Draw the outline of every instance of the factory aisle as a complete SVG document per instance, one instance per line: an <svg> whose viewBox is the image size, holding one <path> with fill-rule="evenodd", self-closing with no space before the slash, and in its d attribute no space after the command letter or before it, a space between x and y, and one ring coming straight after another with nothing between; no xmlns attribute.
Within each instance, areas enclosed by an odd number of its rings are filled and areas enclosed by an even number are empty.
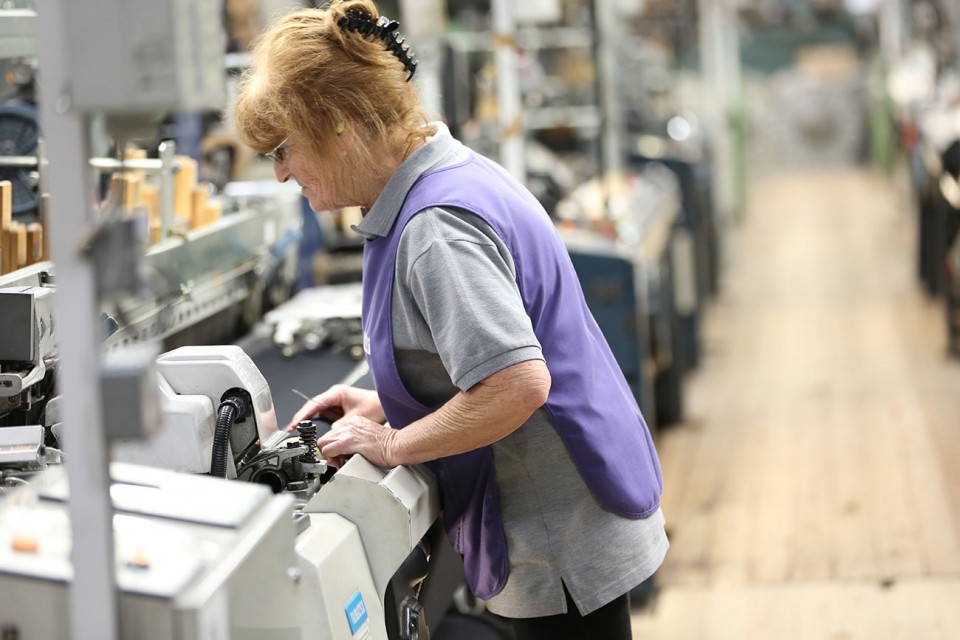
<svg viewBox="0 0 960 640"><path fill-rule="evenodd" d="M663 503L673 548L659 574L660 595L650 607L633 615L635 639L850 639L960 639L960 362L947 360L943 311L922 294L915 278L914 219L887 178L854 169L767 178L752 187L750 212L733 239L721 299L712 305L704 326L706 359L687 385L687 424L663 431L659 445L666 485Z"/></svg>

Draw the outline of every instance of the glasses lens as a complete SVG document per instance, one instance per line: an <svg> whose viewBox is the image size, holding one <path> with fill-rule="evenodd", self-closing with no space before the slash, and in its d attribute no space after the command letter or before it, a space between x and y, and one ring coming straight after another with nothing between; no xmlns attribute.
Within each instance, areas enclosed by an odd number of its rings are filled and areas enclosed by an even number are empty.
<svg viewBox="0 0 960 640"><path fill-rule="evenodd" d="M286 144L289 139L286 139L271 151L264 154L265 157L277 163L283 163L285 158Z"/></svg>

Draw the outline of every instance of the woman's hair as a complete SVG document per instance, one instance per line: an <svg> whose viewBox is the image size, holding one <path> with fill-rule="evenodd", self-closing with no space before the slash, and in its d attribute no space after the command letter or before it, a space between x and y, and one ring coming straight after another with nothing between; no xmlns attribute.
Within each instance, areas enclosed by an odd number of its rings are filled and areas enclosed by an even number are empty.
<svg viewBox="0 0 960 640"><path fill-rule="evenodd" d="M254 44L252 66L243 76L233 113L237 134L243 142L259 152L270 151L290 135L319 166L337 164L335 141L347 125L357 128L352 132L351 163L355 169L373 169L378 153L425 138L428 117L420 105L417 87L407 79L409 74L403 63L385 45L383 39L338 26L348 11L366 13L376 22L380 14L371 0L335 0L325 8L299 10L286 15L267 28Z"/></svg>

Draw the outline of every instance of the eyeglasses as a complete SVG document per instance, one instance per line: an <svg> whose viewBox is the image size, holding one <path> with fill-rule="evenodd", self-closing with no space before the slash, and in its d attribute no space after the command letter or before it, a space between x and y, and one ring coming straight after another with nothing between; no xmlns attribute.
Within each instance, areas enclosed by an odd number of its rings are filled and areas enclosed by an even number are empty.
<svg viewBox="0 0 960 640"><path fill-rule="evenodd" d="M281 164L284 162L287 149L285 145L289 142L290 137L288 136L272 150L263 154L263 156L271 160L276 163Z"/></svg>

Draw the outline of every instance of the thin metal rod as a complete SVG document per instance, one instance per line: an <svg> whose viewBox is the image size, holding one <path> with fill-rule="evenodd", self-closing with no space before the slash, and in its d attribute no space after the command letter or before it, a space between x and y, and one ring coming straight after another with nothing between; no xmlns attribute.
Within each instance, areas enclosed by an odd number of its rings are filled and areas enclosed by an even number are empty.
<svg viewBox="0 0 960 640"><path fill-rule="evenodd" d="M0 156L0 167L17 168L34 168L38 166L39 162L37 156Z"/></svg>
<svg viewBox="0 0 960 640"><path fill-rule="evenodd" d="M116 170L127 169L147 172L150 173L160 173L167 169L163 159L131 159L121 160L110 158L92 158L89 162L90 166L96 169L103 170ZM180 169L179 163L173 163L171 169L174 174Z"/></svg>
<svg viewBox="0 0 960 640"><path fill-rule="evenodd" d="M52 253L57 266L56 320L59 326L70 328L59 333L58 383L65 412L73 421L64 431L65 447L72 457L67 466L70 491L68 506L72 533L71 557L74 573L69 599L71 639L76 640L116 640L118 633L118 607L116 590L114 542L109 484L109 456L100 399L99 314L93 265L87 260L79 244L87 236L94 219L91 176L86 164L90 154L88 118L72 109L66 60L67 26L64 21L69 0L51 0L39 3L38 40L41 117L51 161L46 168L50 205L48 228Z"/></svg>
<svg viewBox="0 0 960 640"><path fill-rule="evenodd" d="M526 179L526 173L524 153L524 131L522 122L521 99L516 43L516 23L513 8L512 0L493 0L491 7L493 30L493 45L495 57L497 94L499 110L499 122L501 130L501 164L515 177L523 183Z"/></svg>
<svg viewBox="0 0 960 640"><path fill-rule="evenodd" d="M599 68L600 102L603 116L602 123L601 154L602 160L601 174L616 175L621 173L624 166L622 141L625 133L622 123L622 101L618 99L617 81L619 76L616 55L616 46L622 39L616 12L618 3L601 0L594 0Z"/></svg>

